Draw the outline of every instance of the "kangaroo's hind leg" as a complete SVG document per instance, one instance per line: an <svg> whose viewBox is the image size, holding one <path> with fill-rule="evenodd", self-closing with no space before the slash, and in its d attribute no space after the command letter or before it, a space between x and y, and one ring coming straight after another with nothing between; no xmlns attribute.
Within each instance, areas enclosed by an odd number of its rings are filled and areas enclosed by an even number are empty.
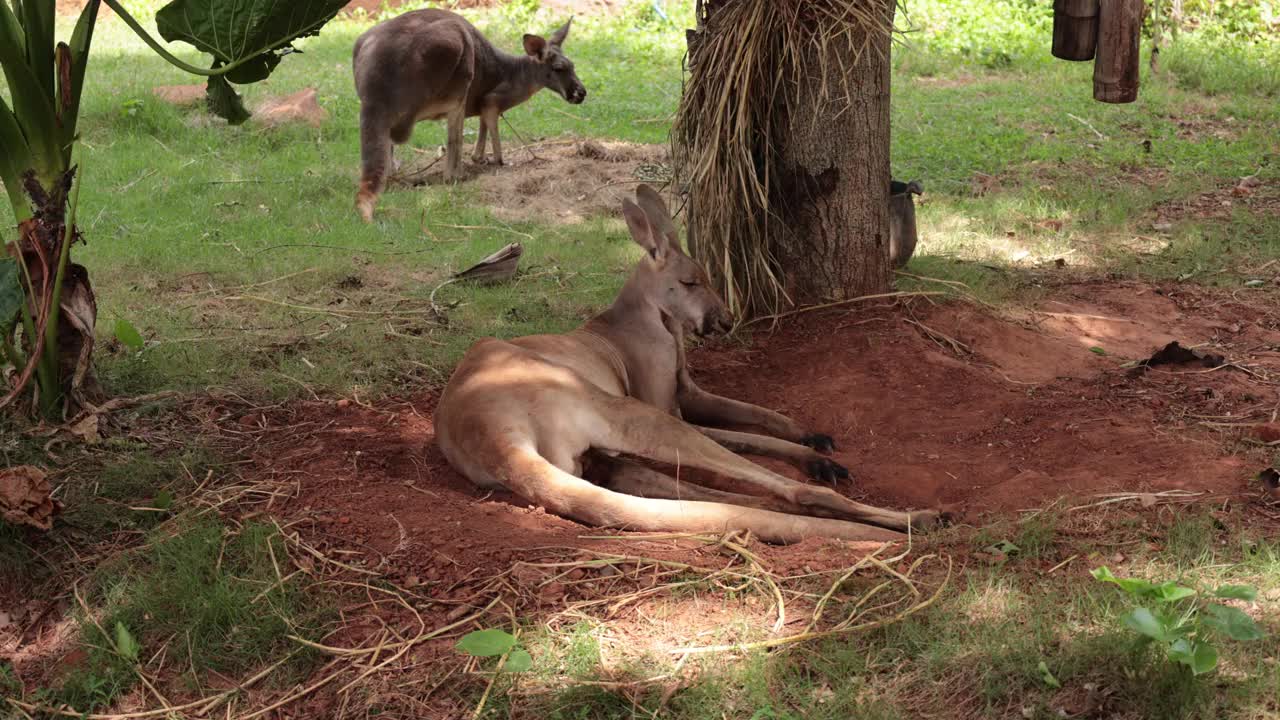
<svg viewBox="0 0 1280 720"><path fill-rule="evenodd" d="M685 422L633 398L602 396L596 398L596 409L601 415L591 447L634 455L676 466L683 465L719 473L791 503L809 508L823 508L844 519L899 530L929 528L938 521L938 513L931 511L908 513L892 511L855 502L829 489L803 484L772 472L733 453Z"/></svg>
<svg viewBox="0 0 1280 720"><path fill-rule="evenodd" d="M802 445L774 437L714 428L698 427L698 430L734 453L774 458L786 461L805 471L813 478L833 483L839 480L848 479L849 473L845 467L820 454L811 447Z"/></svg>
<svg viewBox="0 0 1280 720"><path fill-rule="evenodd" d="M725 491L678 479L625 458L610 458L604 462L606 474L601 483L613 491L646 498L663 498L677 500L714 502L796 515L840 519L836 514L822 508L804 507L773 497L749 495Z"/></svg>
<svg viewBox="0 0 1280 720"><path fill-rule="evenodd" d="M356 198L357 209L364 222L371 222L377 199L384 188L392 157L392 137L382 109L370 103L364 103L361 108L360 121L361 163L361 179Z"/></svg>

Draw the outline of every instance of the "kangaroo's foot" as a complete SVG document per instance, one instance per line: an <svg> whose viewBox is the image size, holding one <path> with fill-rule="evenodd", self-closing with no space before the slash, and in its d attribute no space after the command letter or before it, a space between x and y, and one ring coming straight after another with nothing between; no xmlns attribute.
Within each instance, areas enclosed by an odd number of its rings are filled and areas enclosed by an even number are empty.
<svg viewBox="0 0 1280 720"><path fill-rule="evenodd" d="M828 453L833 452L835 448L833 438L829 435L818 433L811 433L802 438L799 442L820 452Z"/></svg>
<svg viewBox="0 0 1280 720"><path fill-rule="evenodd" d="M362 220L367 223L371 223L373 218L373 213L378 194L369 189L364 186L357 192L355 206Z"/></svg>
<svg viewBox="0 0 1280 720"><path fill-rule="evenodd" d="M840 480L848 480L850 476L848 469L832 460L824 457L820 457L808 462L806 469L811 478L834 484Z"/></svg>

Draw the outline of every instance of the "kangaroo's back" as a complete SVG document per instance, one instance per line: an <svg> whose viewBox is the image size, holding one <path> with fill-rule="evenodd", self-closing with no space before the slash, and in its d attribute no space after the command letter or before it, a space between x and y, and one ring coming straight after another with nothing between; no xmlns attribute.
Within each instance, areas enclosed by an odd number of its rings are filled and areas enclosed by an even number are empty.
<svg viewBox="0 0 1280 720"><path fill-rule="evenodd" d="M476 49L480 47L492 54L491 46L479 31L464 18L451 12L437 9L426 9L406 13L371 28L358 38L353 49L353 68L357 93L363 103L377 103L382 114L396 115L417 110L413 105L427 101L464 98L474 72Z"/></svg>
<svg viewBox="0 0 1280 720"><path fill-rule="evenodd" d="M459 178L464 118L478 115L482 118L475 161L483 163L486 134L492 138L495 162L502 163L496 122L501 113L528 99L542 87L551 87L572 103L581 103L587 94L559 47L568 33L568 23L553 34L550 41L534 35L524 35L525 55L512 55L499 51L467 19L446 10L426 9L408 12L374 26L359 37L353 46L353 76L361 104L360 121L362 171L356 206L363 219L371 222L374 202L382 190L393 159L393 146L409 141L415 124L422 120L447 120L448 132L445 177L451 181Z"/></svg>

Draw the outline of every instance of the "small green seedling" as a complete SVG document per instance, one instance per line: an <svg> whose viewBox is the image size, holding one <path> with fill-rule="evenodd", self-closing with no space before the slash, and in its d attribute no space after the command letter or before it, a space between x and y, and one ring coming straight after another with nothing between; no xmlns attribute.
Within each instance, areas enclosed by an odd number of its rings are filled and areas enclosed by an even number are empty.
<svg viewBox="0 0 1280 720"><path fill-rule="evenodd" d="M519 646L517 638L511 634L496 628L471 632L461 638L457 644L459 650L469 655L477 657L506 657L505 662L500 662L497 671L511 673L528 671L532 666L532 658L528 651Z"/></svg>
<svg viewBox="0 0 1280 720"><path fill-rule="evenodd" d="M1237 608L1205 601L1203 593L1172 581L1157 584L1137 578L1118 578L1104 565L1091 572L1096 579L1116 585L1136 601L1155 604L1153 608L1140 605L1124 615L1121 620L1124 625L1161 646L1169 659L1187 666L1194 675L1205 674L1217 668L1219 654L1214 641L1225 639L1244 641L1259 639L1265 635L1250 616ZM1252 601L1256 596L1256 588L1244 585L1223 585L1210 593L1213 598Z"/></svg>
<svg viewBox="0 0 1280 720"><path fill-rule="evenodd" d="M138 351L144 348L145 342L138 330L127 320L122 318L117 320L114 329L114 333L117 340L122 344L133 350Z"/></svg>
<svg viewBox="0 0 1280 720"><path fill-rule="evenodd" d="M1017 554L1021 551L1020 547L1008 540L1003 539L985 548L988 552L999 553L1008 556Z"/></svg>
<svg viewBox="0 0 1280 720"><path fill-rule="evenodd" d="M1057 689L1061 687L1060 681L1051 673L1045 661L1041 660L1038 664L1037 669L1040 675L1042 681L1047 686L1051 688Z"/></svg>
<svg viewBox="0 0 1280 720"><path fill-rule="evenodd" d="M117 622L115 626L115 638L114 642L117 653L123 658L132 662L137 662L141 648L138 642L129 631L123 623Z"/></svg>

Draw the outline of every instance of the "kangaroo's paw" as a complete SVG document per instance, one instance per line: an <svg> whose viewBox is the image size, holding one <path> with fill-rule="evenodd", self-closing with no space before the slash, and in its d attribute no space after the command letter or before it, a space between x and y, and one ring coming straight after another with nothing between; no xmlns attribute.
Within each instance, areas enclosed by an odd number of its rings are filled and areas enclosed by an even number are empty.
<svg viewBox="0 0 1280 720"><path fill-rule="evenodd" d="M808 473L812 478L833 484L840 480L847 480L850 476L848 469L838 463L824 457L819 457L807 462Z"/></svg>
<svg viewBox="0 0 1280 720"><path fill-rule="evenodd" d="M818 433L812 433L800 439L800 444L808 446L820 452L829 453L835 450L834 439L829 435Z"/></svg>
<svg viewBox="0 0 1280 720"><path fill-rule="evenodd" d="M952 521L952 517L951 513L945 513L934 510L929 510L925 511L914 511L909 513L911 526L914 531L925 532L943 527Z"/></svg>

